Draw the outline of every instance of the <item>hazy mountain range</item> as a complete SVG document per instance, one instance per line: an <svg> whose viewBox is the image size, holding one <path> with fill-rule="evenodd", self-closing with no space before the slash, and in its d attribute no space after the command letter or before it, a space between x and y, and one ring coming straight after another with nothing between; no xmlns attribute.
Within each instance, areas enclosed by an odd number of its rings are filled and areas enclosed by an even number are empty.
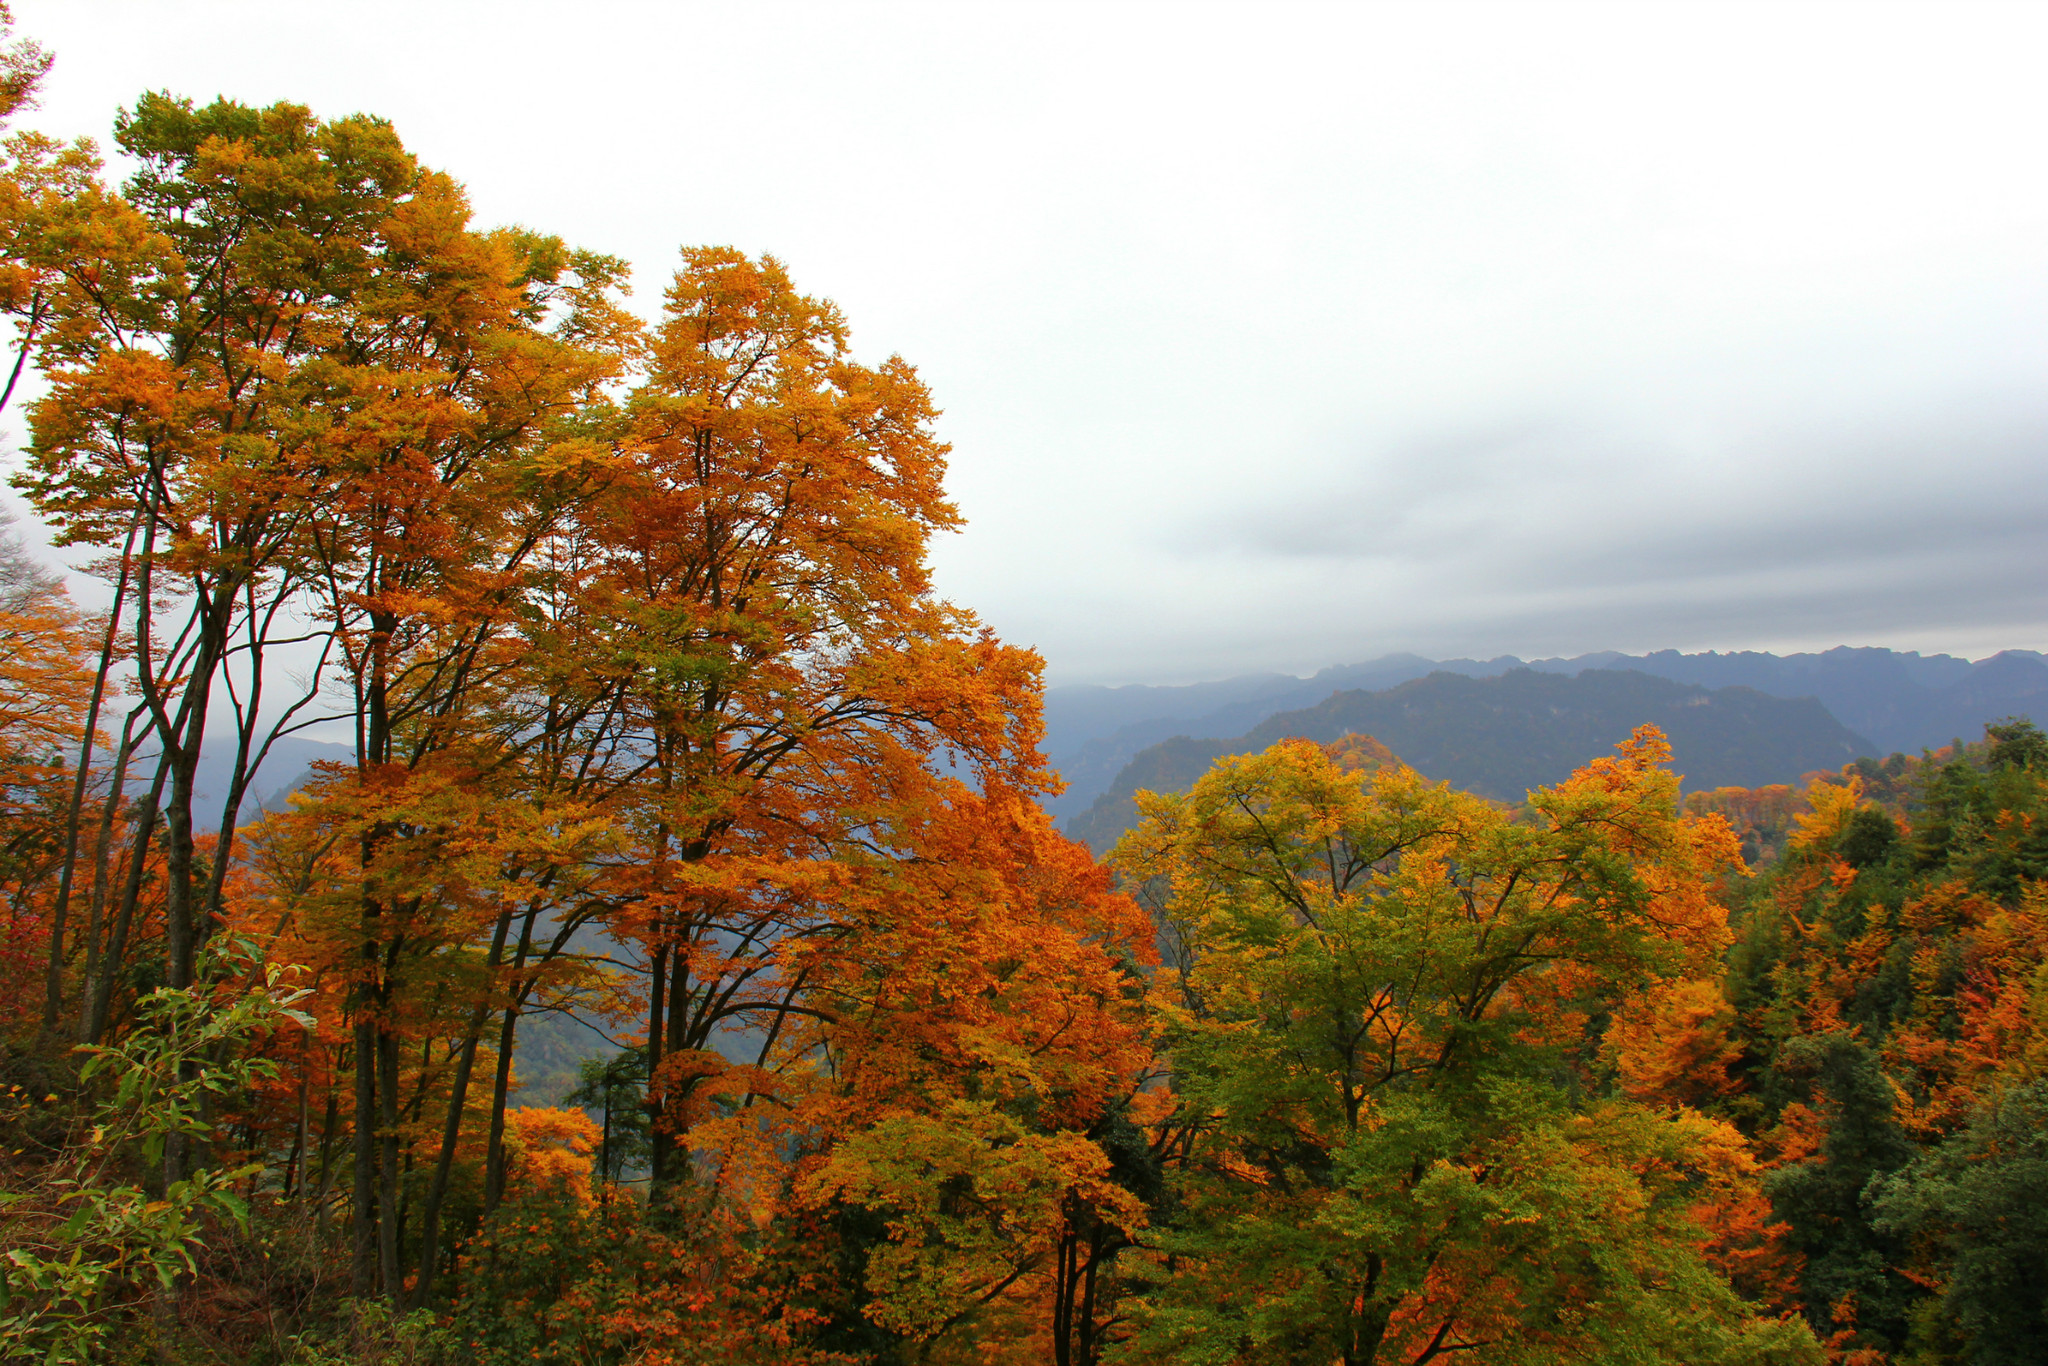
<svg viewBox="0 0 2048 1366"><path fill-rule="evenodd" d="M1289 733L1328 739L1348 729L1370 732L1427 775L1507 798L1534 782L1552 782L1623 737L1639 721L1655 720L1670 733L1688 787L1792 781L1816 767L1838 767L1850 758L1931 747L1978 735L1985 722L2009 715L2048 716L2048 661L2033 651L2008 651L1982 661L1873 648L1842 648L1811 654L1660 652L1638 656L1607 652L1568 659L1429 660L1406 654L1325 670L1309 678L1261 674L1181 687L1058 687L1047 692L1047 753L1070 787L1050 805L1066 829L1098 845L1123 827L1134 788L1185 786L1214 756L1259 747ZM1476 680L1506 680L1493 689L1472 688ZM1399 697L1368 702L1405 686Z"/></svg>
<svg viewBox="0 0 2048 1366"><path fill-rule="evenodd" d="M1908 752L1976 736L1985 721L2025 714L2048 723L2048 657L2017 649L1976 662L1949 656L1846 647L1812 654L1658 652L1637 656L1606 652L1565 659L1431 660L1406 653L1324 670L1308 678L1268 673L1180 686L1061 686L1046 693L1046 751L1070 786L1050 807L1069 831L1097 800L1118 786L1127 766L1152 746L1171 739L1240 742L1211 753L1240 752L1271 717L1317 710L1341 693L1379 693L1438 674L1490 680L1520 669L1568 679L1586 672L1631 672L1710 691L1734 687L1785 700L1812 699L1820 709L1781 713L1722 698L1710 712L1715 719L1741 717L1788 742L1783 763L1745 768L1691 747L1705 736L1672 732L1690 786L1791 780L1817 766L1803 756L1826 752L1846 734L1859 753ZM1544 739L1457 717L1457 707L1492 705L1446 684L1405 697L1405 707L1440 709L1440 725L1490 737L1494 778L1481 775L1470 755L1440 773L1439 749L1417 749L1418 737L1359 724L1423 771L1483 791L1514 774L1543 773L1542 782L1564 775L1522 762L1553 744L1593 746L1570 756L1564 771L1627 734L1629 707L1610 692L1589 693L1572 703L1573 715L1590 719L1582 741L1565 728ZM313 760L350 760L350 747L293 736L279 742L259 776L243 819L303 782ZM198 774L203 824L214 825L231 757L209 745ZM1741 727L1731 720L1720 742L1749 754ZM1155 754L1143 769L1163 779L1171 765ZM1646 692L1638 719L1651 719L1655 704ZM1305 719L1286 734L1306 734L1316 721Z"/></svg>

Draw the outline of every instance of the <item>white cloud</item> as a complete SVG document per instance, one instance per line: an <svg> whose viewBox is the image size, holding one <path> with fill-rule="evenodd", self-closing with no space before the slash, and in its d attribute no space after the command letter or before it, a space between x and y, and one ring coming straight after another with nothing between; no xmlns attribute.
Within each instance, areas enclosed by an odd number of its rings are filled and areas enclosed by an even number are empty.
<svg viewBox="0 0 2048 1366"><path fill-rule="evenodd" d="M2039 544L2048 367L2048 87L2037 75L2048 10L1998 5L1228 5L234 4L17 0L19 24L60 56L41 126L104 135L112 108L146 88L384 113L424 158L464 178L485 221L523 221L634 259L649 298L681 242L721 241L783 255L804 287L840 301L866 354L900 350L933 382L956 451L953 484L971 527L939 549L941 584L1013 640L1042 647L1060 681L1169 680L1255 667L1303 669L1388 650L1478 653L1876 643L1967 651L2048 644Z"/></svg>

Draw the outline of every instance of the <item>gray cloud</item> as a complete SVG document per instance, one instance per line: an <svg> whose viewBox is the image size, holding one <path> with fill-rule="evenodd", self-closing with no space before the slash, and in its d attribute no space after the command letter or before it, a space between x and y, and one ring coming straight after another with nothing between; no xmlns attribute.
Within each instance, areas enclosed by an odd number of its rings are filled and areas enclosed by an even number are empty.
<svg viewBox="0 0 2048 1366"><path fill-rule="evenodd" d="M1755 412L1725 401L1707 425L1672 417L1703 409L1697 393L1636 394L1632 414L1552 416L1482 424L1355 447L1357 453L1165 526L1158 544L1196 575L1225 562L1252 576L1283 566L1302 590L1326 600L1314 614L1336 649L1434 648L1489 654L1512 648L1583 649L1949 638L1959 650L2006 630L2018 646L2039 640L2048 580L2048 402L2012 392L1901 396L1876 387L1857 403ZM1330 622L1337 603L1374 603L1350 628ZM1273 621L1295 619L1286 604L1268 610L1267 648Z"/></svg>
<svg viewBox="0 0 2048 1366"><path fill-rule="evenodd" d="M2048 499L2048 180L2015 172L2048 159L2048 88L2036 69L2048 18L2041 6L1890 4L1733 9L1716 3L1421 6L1179 4L1169 25L1152 6L1063 7L694 3L620 8L601 25L569 25L539 0L429 6L111 5L17 0L19 25L60 57L37 127L104 137L113 108L155 87L386 114L426 160L465 179L483 221L528 223L634 260L650 308L679 242L727 242L783 256L802 285L844 306L859 355L905 354L935 387L967 531L934 549L938 584L1013 641L1041 648L1057 681L1169 681L1255 668L1303 670L1392 650L1470 654L1877 644L1968 652L2048 645L2041 537ZM550 44L550 99L505 84L538 33ZM688 62L689 115L675 105L677 62Z"/></svg>

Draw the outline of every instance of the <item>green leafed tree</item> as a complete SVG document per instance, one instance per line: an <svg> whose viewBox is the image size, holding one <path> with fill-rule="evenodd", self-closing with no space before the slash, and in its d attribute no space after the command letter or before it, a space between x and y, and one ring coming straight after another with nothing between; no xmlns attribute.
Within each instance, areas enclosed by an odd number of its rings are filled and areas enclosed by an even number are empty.
<svg viewBox="0 0 2048 1366"><path fill-rule="evenodd" d="M1352 774L1307 741L1221 762L1184 798L1147 798L1146 819L1114 856L1127 878L1144 885L1184 951L1182 971L1168 975L1168 1050L1181 1108L1169 1124L1174 1214L1149 1240L1149 1286L1137 1299L1124 1359L1186 1362L1417 1363L1454 1355L1493 1362L1818 1361L1820 1351L1805 1328L1756 1314L1704 1258L1698 1205L1727 1183L1733 1133L1686 1109L1655 1111L1597 1088L1587 1039L1618 998L1699 972L1726 937L1704 881L1730 854L1724 823L1680 817L1662 738L1649 730L1555 788L1532 792L1524 815L1426 781L1400 765Z"/></svg>
<svg viewBox="0 0 2048 1366"><path fill-rule="evenodd" d="M1879 1233L1919 1244L1942 1279L1941 1303L1962 1337L1952 1358L1970 1366L2015 1366L2039 1360L2043 1343L2048 1341L2048 1084L2036 1082L2017 1087L1979 1113L1973 1122L1900 1172L1869 1187L1872 1222ZM1945 1323L1923 1315L1916 1335L1930 1340L1944 1336Z"/></svg>

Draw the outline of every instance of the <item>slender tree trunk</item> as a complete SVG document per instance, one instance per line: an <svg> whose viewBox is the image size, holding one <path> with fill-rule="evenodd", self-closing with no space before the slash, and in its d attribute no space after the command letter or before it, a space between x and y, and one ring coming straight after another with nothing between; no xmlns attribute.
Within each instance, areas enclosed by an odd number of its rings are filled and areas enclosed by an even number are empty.
<svg viewBox="0 0 2048 1366"><path fill-rule="evenodd" d="M213 658L203 641L193 663L193 674L179 712L180 725L167 729L159 722L162 767L170 768L169 799L165 812L166 980L171 989L188 989L194 984L198 943L193 890L196 850L192 814L196 774ZM167 1133L163 1147L163 1169L166 1186L188 1175L191 1147L187 1134ZM192 1063L179 1066L180 1081L189 1081L194 1074Z"/></svg>
<svg viewBox="0 0 2048 1366"><path fill-rule="evenodd" d="M339 1129L340 1113L340 1097L338 1088L330 1086L324 1108L319 1157L319 1181L313 1197L317 1212L317 1222L324 1233L326 1217L326 1202L331 1186L334 1169L332 1158L333 1140ZM301 1182L300 1203L304 1203L304 1183Z"/></svg>
<svg viewBox="0 0 2048 1366"><path fill-rule="evenodd" d="M11 367L4 389L0 391L0 410L4 410L11 399L24 372L37 332L44 317L46 305L43 293L39 288L33 293L26 321L22 326L17 354Z"/></svg>
<svg viewBox="0 0 2048 1366"><path fill-rule="evenodd" d="M1056 1249L1052 1334L1054 1366L1071 1366L1071 1333L1076 1282L1074 1271L1077 1239L1070 1216Z"/></svg>
<svg viewBox="0 0 2048 1366"><path fill-rule="evenodd" d="M486 1218L497 1209L503 1199L506 1183L506 1157L504 1145L505 1114L508 1102L517 1022L529 986L522 982L517 985L504 1010L500 1031L486 1153L485 1187L482 1211Z"/></svg>
<svg viewBox="0 0 2048 1366"><path fill-rule="evenodd" d="M310 1101L303 1048L298 1089L293 1143L287 1160L283 1182L283 1198L290 1200L303 1189L304 1170L309 1133Z"/></svg>
<svg viewBox="0 0 2048 1366"><path fill-rule="evenodd" d="M1081 1366L1096 1366L1098 1358L1095 1341L1095 1307L1098 1270L1104 1254L1105 1231L1097 1222L1091 1229L1089 1241L1089 1255L1085 1269L1082 1301L1079 1312L1078 1334Z"/></svg>
<svg viewBox="0 0 2048 1366"><path fill-rule="evenodd" d="M650 1130L650 1192L659 1189L663 1180L666 1151L659 1127L663 1098L658 1079L664 1054L664 1027L666 1015L666 971L669 955L669 946L664 941L655 951L652 967L647 1034L647 1085L642 1107L648 1112Z"/></svg>
<svg viewBox="0 0 2048 1366"><path fill-rule="evenodd" d="M400 1119L397 1093L400 1061L398 1034L380 1024L376 1039L379 1079L378 1107L383 1129L379 1136L379 1217L378 1240L379 1266L385 1296L396 1302L403 1294L400 1239L402 1219L399 1179Z"/></svg>
<svg viewBox="0 0 2048 1366"><path fill-rule="evenodd" d="M381 1287L386 1295L397 1296L396 1230L390 1227L396 1198L382 1201L380 1129L396 1126L396 1068L382 1066L386 1028L383 1013L391 1003L383 943L382 906L372 887L384 834L382 822L375 822L361 835L359 861L364 885L360 894L358 1014L354 1033L356 1097L352 1220L355 1294L363 1299ZM367 788L378 780L391 748L384 678L384 648L389 638L389 625L373 617L370 647L371 666L358 710L358 785Z"/></svg>
<svg viewBox="0 0 2048 1366"><path fill-rule="evenodd" d="M421 1309L428 1301L436 1268L440 1214L449 1181L460 1130L463 1108L480 1037L490 1013L490 995L507 937L513 913L509 906L497 919L486 961L485 985L472 1014L451 1082L449 1103L436 1166L421 1213L418 1271L412 1307Z"/></svg>
<svg viewBox="0 0 2048 1366"><path fill-rule="evenodd" d="M65 843L59 886L53 903L42 1029L45 1035L55 1034L61 1013L65 926L76 872L79 835L99 718L114 657L120 617L126 591L130 557L139 527L139 517L131 524L122 553L122 561L90 697L66 821ZM95 920L91 936L98 934Z"/></svg>
<svg viewBox="0 0 2048 1366"><path fill-rule="evenodd" d="M677 1099L664 1091L660 1106L652 1115L650 1153L650 1207L685 1175L688 1155L677 1146L670 1118ZM689 997L688 957L685 951L686 939L679 938L670 956L666 1031L665 1036L667 1053L680 1052L689 1039L687 1014Z"/></svg>
<svg viewBox="0 0 2048 1366"><path fill-rule="evenodd" d="M513 979L501 1025L486 1153L485 1190L482 1210L485 1217L493 1213L502 1201L505 1185L504 1123L512 1070L517 1020L524 1001L534 985L522 975L531 949L533 932L540 910L539 901L529 902L512 964Z"/></svg>
<svg viewBox="0 0 2048 1366"><path fill-rule="evenodd" d="M180 989L193 985L197 950L205 935L198 919L205 910L202 897L195 895L195 830L193 816L196 774L203 742L212 675L219 664L221 635L210 611L201 626L201 639L192 661L190 682L180 706L177 733L166 732L159 721L159 732L164 760L172 766L169 801L166 807L166 948L168 985Z"/></svg>
<svg viewBox="0 0 2048 1366"><path fill-rule="evenodd" d="M292 705L270 731L270 738L259 747L256 743L264 691L263 676L266 639L256 624L260 619L267 630L268 616L260 616L250 588L246 606L250 627L247 645L250 673L249 694L235 734L236 754L218 828L216 851L204 895L198 937L203 945L215 916L223 915L225 886L231 864L240 812L277 732L317 691L318 668L325 666L324 652L307 694Z"/></svg>
<svg viewBox="0 0 2048 1366"><path fill-rule="evenodd" d="M375 1293L377 1270L376 1224L376 1115L377 1103L376 1068L377 1029L372 1016L373 1006L367 984L360 986L353 1037L355 1094L354 1102L353 1186L351 1216L353 1251L351 1284L354 1297L364 1300Z"/></svg>
<svg viewBox="0 0 2048 1366"><path fill-rule="evenodd" d="M124 883L122 897L94 996L85 1042L96 1043L103 1037L110 1018L115 980L124 961L126 948L147 868L149 849L154 834L161 793L167 775L165 766L160 763L149 790L137 814L128 870Z"/></svg>
<svg viewBox="0 0 2048 1366"><path fill-rule="evenodd" d="M93 883L86 937L86 952L75 1033L79 1044L91 1043L93 1012L103 968L102 936L110 875L109 862L112 846L112 834L124 792L132 751L134 724L139 717L132 713L124 725L95 841Z"/></svg>
<svg viewBox="0 0 2048 1366"><path fill-rule="evenodd" d="M195 849L191 810L196 764L196 748L188 761L180 749L177 757L167 760L171 766L169 802L165 806L166 948L166 979L169 986L180 989L192 986L196 957L192 887Z"/></svg>

